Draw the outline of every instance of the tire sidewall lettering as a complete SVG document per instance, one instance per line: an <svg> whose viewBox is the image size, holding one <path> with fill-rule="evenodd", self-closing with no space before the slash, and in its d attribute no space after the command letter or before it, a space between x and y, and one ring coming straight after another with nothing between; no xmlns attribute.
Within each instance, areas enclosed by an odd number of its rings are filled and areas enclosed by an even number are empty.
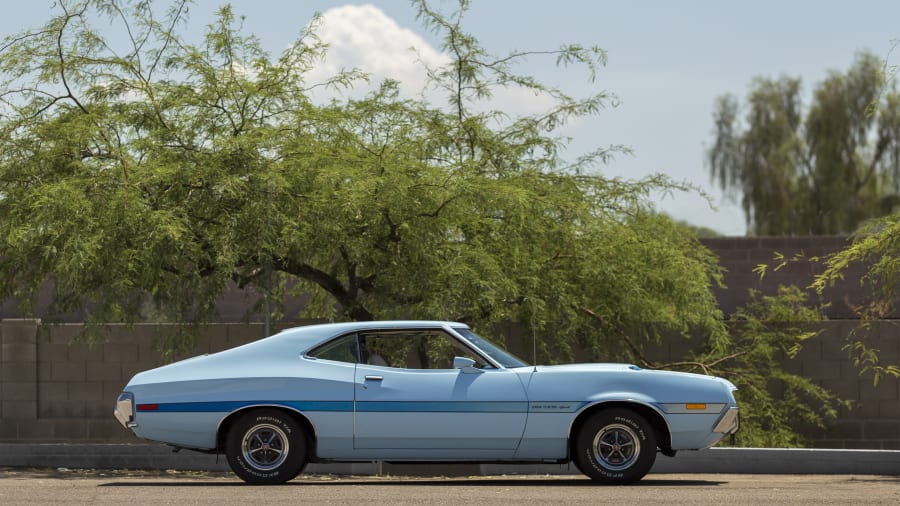
<svg viewBox="0 0 900 506"><path fill-rule="evenodd" d="M647 436L642 427L634 420L630 418L621 416L615 416L613 419L614 421L622 423L629 426L636 431L642 442L647 440Z"/></svg>
<svg viewBox="0 0 900 506"><path fill-rule="evenodd" d="M292 434L292 428L286 423L281 419L275 417L267 416L260 416L256 417L256 423L268 423L277 426L283 430L288 434Z"/></svg>
<svg viewBox="0 0 900 506"><path fill-rule="evenodd" d="M260 472L255 468L244 460L242 456L240 456L236 459L244 471L250 474L259 478L273 478L279 476L279 471L275 471L268 473L264 473Z"/></svg>
<svg viewBox="0 0 900 506"><path fill-rule="evenodd" d="M625 473L619 472L612 472L607 469L600 464L594 457L590 450L586 450L585 453L588 460L592 468L602 475L607 478L614 479L619 479L623 477Z"/></svg>
<svg viewBox="0 0 900 506"><path fill-rule="evenodd" d="M233 472L245 482L262 485L283 483L293 478L305 467L307 460L307 443L301 425L288 414L269 408L258 408L252 412L246 413L236 421L229 431L225 448L228 462ZM290 448L286 454L283 462L273 469L261 470L243 455L243 441L261 425L268 425L284 432L285 436L289 438Z"/></svg>
<svg viewBox="0 0 900 506"><path fill-rule="evenodd" d="M656 456L656 436L651 425L640 415L627 408L609 408L592 414L584 423L576 436L576 452L573 456L579 469L596 481L611 484L621 484L632 483L641 479L651 468ZM594 447L597 435L605 429L614 425L628 429L641 444L636 457L627 468L614 470L604 466Z"/></svg>

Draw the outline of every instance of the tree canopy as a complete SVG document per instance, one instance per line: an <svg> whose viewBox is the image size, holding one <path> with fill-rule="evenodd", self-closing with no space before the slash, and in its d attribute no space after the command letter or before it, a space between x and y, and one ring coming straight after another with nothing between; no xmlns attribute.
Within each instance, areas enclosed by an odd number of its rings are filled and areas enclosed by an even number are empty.
<svg viewBox="0 0 900 506"><path fill-rule="evenodd" d="M611 98L605 91L580 99L515 72L525 58L551 57L557 65L585 70L591 80L606 61L602 49L567 44L556 50L492 55L461 27L468 1L447 16L423 1L412 2L422 22L441 37L450 63L428 70L430 88L443 94L445 104L401 97L396 81L384 81L365 97L318 103L309 98L313 87L349 87L366 77L354 69L315 83L306 77L327 49L316 38L314 22L277 58L265 52L255 37L244 34L230 7L224 6L196 43L187 39L188 1L176 1L163 11L147 2L109 0L61 1L54 17L41 28L5 38L0 57L0 297L15 297L27 313L40 287L51 282L55 311L89 308L89 322L139 322L147 305L171 321L204 323L215 318L216 298L230 285L252 288L277 303L290 293L309 295L306 316L331 320L409 318L461 320L485 328L499 322L522 322L540 335L540 359L554 362L570 360L574 349L588 350L595 359L637 361L643 365L727 373L751 367L769 370L773 364L756 361L734 363L752 352L731 340L710 289L722 279L716 259L688 229L655 212L649 194L685 188L660 175L635 182L605 178L594 170L621 148L603 147L568 162L564 157L568 141L558 130L570 120L600 112ZM657 365L642 359L641 346L662 336L703 335L704 344L693 361ZM492 96L512 87L550 98L554 105L539 114L521 115L490 108ZM117 32L121 44L103 34Z"/></svg>
<svg viewBox="0 0 900 506"><path fill-rule="evenodd" d="M731 94L717 99L714 114L714 141L706 157L712 176L724 189L734 190L741 197L750 233L758 235L796 235L849 233L865 220L892 212L898 203L900 192L900 96L892 86L886 88L882 62L872 54L862 52L847 72L834 71L814 88L808 105L804 104L801 79L788 77L754 79L744 106Z"/></svg>
<svg viewBox="0 0 900 506"><path fill-rule="evenodd" d="M231 282L272 293L277 301L286 289L313 294L309 315L337 319L421 317L484 321L523 317L539 326L552 321L576 327L591 313L593 325L615 327L653 319L679 329L698 324L721 332L709 286L720 278L713 256L667 219L650 214L649 190L676 186L662 177L632 183L591 174L591 166L613 154L605 147L567 164L560 155L568 141L554 132L573 117L597 113L609 99L605 91L579 100L513 72L513 64L530 55L523 51L500 57L489 55L459 24L466 7L448 18L417 2L421 20L443 36L452 64L428 70L434 87L446 95L446 107L400 97L396 82L386 81L365 98L317 104L308 99L311 87L349 86L363 76L352 70L321 84L304 78L325 51L311 28L277 58L269 57L255 37L242 34L230 7L223 7L197 46L183 38L188 2L175 2L161 18L146 2L59 2L60 13L40 30L6 39L0 61L4 79L0 171L3 294L27 300L41 283L51 279L59 311L90 303L94 321L133 321L149 295L156 308L180 322L213 318L216 296ZM498 89L519 86L553 98L556 105L539 115L515 116L482 107ZM606 57L600 49L568 45L550 53L561 64L583 66L591 79ZM130 36L124 48L115 45L90 23L105 16Z"/></svg>

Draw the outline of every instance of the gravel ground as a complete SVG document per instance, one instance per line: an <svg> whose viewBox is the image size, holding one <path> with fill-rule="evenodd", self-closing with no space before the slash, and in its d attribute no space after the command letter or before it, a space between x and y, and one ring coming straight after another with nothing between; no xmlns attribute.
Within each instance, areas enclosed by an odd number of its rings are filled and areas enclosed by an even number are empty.
<svg viewBox="0 0 900 506"><path fill-rule="evenodd" d="M585 478L569 476L407 477L398 476L360 477L321 475L303 475L283 486L265 487L245 485L230 473L167 471L0 468L0 501L3 505L38 504L208 504L222 505L257 503L372 504L454 504L467 503L592 504L623 501L638 504L836 504L900 504L900 476L823 475L650 474L637 485L613 487L595 485Z"/></svg>

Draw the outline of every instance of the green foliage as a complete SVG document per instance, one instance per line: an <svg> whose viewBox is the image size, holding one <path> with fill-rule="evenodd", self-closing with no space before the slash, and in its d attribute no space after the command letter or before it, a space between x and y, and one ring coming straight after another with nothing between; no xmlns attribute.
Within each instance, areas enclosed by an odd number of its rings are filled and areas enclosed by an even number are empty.
<svg viewBox="0 0 900 506"><path fill-rule="evenodd" d="M851 266L862 265L865 271L859 282L871 290L871 298L858 308L862 324L848 336L845 348L862 374L870 372L876 385L885 376L900 377L900 364L884 364L880 359L879 350L872 347L865 341L872 321L891 317L895 313L900 279L900 214L895 213L866 223L853 235L851 243L844 249L822 259L825 269L815 277L811 286L819 293L839 282L844 282L844 274Z"/></svg>
<svg viewBox="0 0 900 506"><path fill-rule="evenodd" d="M733 342L728 355L722 357L712 346L692 358L708 372L728 378L739 388L736 397L741 408L741 431L738 438L740 446L757 447L801 447L804 441L797 431L811 427L824 427L827 420L836 416L837 408L845 403L828 391L802 376L791 373L778 366L780 361L794 358L807 340L817 337L815 322L823 320L820 310L807 306L807 296L798 288L780 286L775 296L763 296L753 291L747 306L740 309L733 315L732 333Z"/></svg>
<svg viewBox="0 0 900 506"><path fill-rule="evenodd" d="M542 335L539 356L550 363L571 360L575 348L644 364L640 343L658 342L661 336L704 334L709 345L694 362L666 365L722 374L742 383L754 413L771 379L760 372L777 349L792 349L778 334L729 336L709 286L721 284L721 267L692 231L653 211L650 194L693 189L658 175L637 182L603 178L592 169L626 148L611 144L570 162L562 158L569 140L558 132L568 121L597 113L615 100L607 91L578 99L514 71L528 57L550 57L559 66L584 69L592 80L607 58L601 49L568 44L557 50L492 55L461 28L468 1L447 17L423 1L412 2L423 23L441 36L450 64L428 69L429 87L445 93L446 105L401 98L397 83L387 80L365 98L316 104L307 92L318 86L346 87L366 77L353 70L320 82L308 82L307 73L325 53L312 27L276 59L265 53L256 39L243 33L229 6L224 7L195 44L188 41L188 2L176 1L161 15L146 2L89 0L57 2L57 14L41 29L3 39L0 55L0 298L15 296L27 312L40 287L51 281L56 311L90 308L89 322L133 322L149 315L169 321L203 323L215 317L216 298L231 284L265 293L277 305L291 292L310 296L305 316L337 320L416 318L461 320L485 329L499 322L521 322ZM491 97L508 89L525 89L554 103L540 114L515 116L492 108ZM800 402L757 423L790 442L787 415L813 416ZM193 327L185 326L162 344L174 354L188 345ZM814 389L791 375L778 375L790 396L808 395ZM126 37L124 48L103 36L106 30Z"/></svg>
<svg viewBox="0 0 900 506"><path fill-rule="evenodd" d="M569 140L556 132L571 119L599 112L612 98L606 91L578 99L515 72L515 65L530 57L548 56L564 67L585 68L591 80L605 61L604 51L571 44L549 52L517 51L494 57L460 27L468 4L446 17L424 2L413 2L421 20L441 36L452 63L428 70L432 87L445 92L447 107L400 98L396 82L387 81L367 97L318 105L309 100L307 90L318 85L349 86L363 75L351 71L321 83L307 82L306 74L324 54L313 28L275 59L267 55L254 37L243 34L229 6L223 7L195 45L186 40L188 2L175 2L162 18L144 2L92 1L58 3L58 14L41 29L5 39L1 56L3 110L0 141L0 294L20 298L26 310L41 284L52 280L57 311L91 307L90 321L135 321L148 313L173 321L204 322L214 317L216 297L231 283L269 294L276 303L290 292L311 294L306 316L330 319L447 318L485 325L512 319L555 330L546 355L561 361L578 339L597 349L621 342L625 330L650 320L681 333L698 326L720 336L724 328L708 286L722 276L713 257L685 230L651 212L650 191L689 189L659 176L636 182L609 180L591 172L623 147L600 148L570 163L561 158ZM555 104L541 114L514 116L490 108L491 96L513 87L549 97ZM124 47L115 46L102 32L129 34Z"/></svg>
<svg viewBox="0 0 900 506"><path fill-rule="evenodd" d="M741 195L750 233L761 235L804 234L831 234L852 232L862 221L893 212L900 193L900 95L882 70L882 62L871 54L863 53L846 73L833 72L814 88L811 103L804 108L800 79L784 77L778 79L756 78L747 99L745 118L740 119L741 105L735 97L728 95L719 98L714 112L715 140L708 153L708 163L712 176L725 189L730 189Z"/></svg>

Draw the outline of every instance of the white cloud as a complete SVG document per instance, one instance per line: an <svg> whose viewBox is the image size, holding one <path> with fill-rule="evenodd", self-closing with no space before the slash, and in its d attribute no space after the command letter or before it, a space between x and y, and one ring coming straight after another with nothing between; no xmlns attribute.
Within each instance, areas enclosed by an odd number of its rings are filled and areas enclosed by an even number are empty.
<svg viewBox="0 0 900 506"><path fill-rule="evenodd" d="M435 67L447 64L451 59L435 49L419 35L407 28L403 28L374 5L362 5L350 5L329 9L323 13L316 32L320 39L329 45L325 61L319 64L308 76L309 82L321 82L341 71L357 68L369 74L372 82L369 86L359 85L355 88L362 90L372 89L385 79L390 78L400 82L401 92L410 97L419 94L426 86L427 78L423 63Z"/></svg>
<svg viewBox="0 0 900 506"><path fill-rule="evenodd" d="M400 92L407 98L420 97L423 93L434 104L445 103L446 92L442 90L426 89L428 85L425 65L435 68L451 63L451 58L433 47L413 30L401 27L381 10L371 4L361 5L347 5L327 10L322 15L316 32L320 39L329 45L325 60L307 75L307 81L311 83L323 82L340 71L358 68L370 75L370 84L359 83L348 94L357 97L375 88L387 77L400 82ZM546 112L555 104L550 97L520 88L497 88L490 100L478 104L477 109L503 111L513 116ZM333 92L324 92L318 89L313 92L313 98L331 98Z"/></svg>

